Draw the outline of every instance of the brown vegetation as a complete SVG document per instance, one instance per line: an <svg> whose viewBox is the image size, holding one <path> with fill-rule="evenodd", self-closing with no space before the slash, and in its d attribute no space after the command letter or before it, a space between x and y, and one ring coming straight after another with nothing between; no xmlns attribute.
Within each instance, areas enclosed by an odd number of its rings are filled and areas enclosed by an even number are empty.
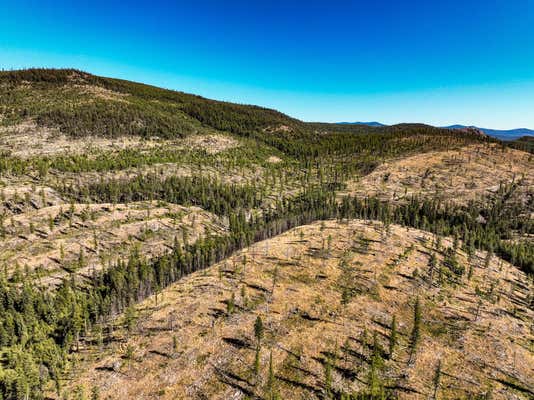
<svg viewBox="0 0 534 400"><path fill-rule="evenodd" d="M348 184L348 192L364 195L378 195L388 199L400 200L415 195L438 198L464 204L471 200L478 200L486 198L498 190L500 184L506 184L516 181L520 187L519 191L524 202L528 201L528 196L532 196L532 189L534 185L534 160L530 154L517 150L509 149L498 146L478 145L473 145L454 150L424 153L398 159L385 161L370 174Z"/></svg>
<svg viewBox="0 0 534 400"><path fill-rule="evenodd" d="M360 221L344 224L328 221L298 228L273 239L258 243L219 264L185 278L162 292L156 304L153 297L137 306L139 318L130 334L121 328L123 319L117 319L112 341L101 349L95 346L83 349L72 372L81 375L71 386L99 387L103 396L113 398L224 399L263 396L268 377L268 356L272 349L277 390L284 399L318 398L325 392L324 362L331 359L332 390L355 391L368 385L369 359L375 332L379 345L387 349L392 319L396 316L398 344L393 356L385 362L379 378L403 399L426 399L433 393L435 369L440 361L442 370L438 392L439 398L460 398L491 393L495 399L527 398L534 393L531 321L534 314L527 304L533 286L520 271L494 256L485 268L486 253L478 252L470 261L460 249L456 254L459 263L472 271L470 280L466 274L455 283L430 271L429 256L435 252L440 266L451 241L444 240L440 243L430 234L417 230ZM265 326L258 379L253 373L255 348L254 321L259 314ZM420 300L422 315L420 342L413 356L409 337L413 326L413 307L416 299ZM229 298L235 306L229 315ZM127 348L131 351L130 358L124 356Z"/></svg>

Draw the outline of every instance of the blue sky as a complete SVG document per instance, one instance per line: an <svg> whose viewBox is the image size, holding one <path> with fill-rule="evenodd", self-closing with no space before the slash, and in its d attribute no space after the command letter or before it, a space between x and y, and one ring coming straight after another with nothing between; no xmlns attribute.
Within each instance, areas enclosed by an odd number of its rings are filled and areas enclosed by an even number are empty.
<svg viewBox="0 0 534 400"><path fill-rule="evenodd" d="M135 80L224 100L269 106L306 121L340 121L423 122L439 125L459 123L495 128L534 127L534 0L365 1L222 1L187 0L181 1L50 1L0 0L0 67L6 69L37 66L50 67L76 67L96 74Z"/></svg>

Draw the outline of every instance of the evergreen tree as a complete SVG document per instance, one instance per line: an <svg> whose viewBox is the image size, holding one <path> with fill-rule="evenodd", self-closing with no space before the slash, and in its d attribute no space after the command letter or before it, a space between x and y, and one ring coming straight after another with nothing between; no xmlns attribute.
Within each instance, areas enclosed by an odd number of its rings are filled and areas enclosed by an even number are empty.
<svg viewBox="0 0 534 400"><path fill-rule="evenodd" d="M93 386L91 390L91 400L100 400L100 390L98 386Z"/></svg>
<svg viewBox="0 0 534 400"><path fill-rule="evenodd" d="M413 315L413 326L412 331L410 337L410 343L411 349L410 360L412 360L416 353L419 343L421 339L421 321L422 323L421 307L419 298L416 298Z"/></svg>
<svg viewBox="0 0 534 400"><path fill-rule="evenodd" d="M332 368L331 361L329 357L326 357L323 364L324 368L325 392L325 398L330 399L332 398Z"/></svg>
<svg viewBox="0 0 534 400"><path fill-rule="evenodd" d="M393 358L393 356L397 343L397 331L396 316L394 315L392 319L390 330L389 343L389 359Z"/></svg>
<svg viewBox="0 0 534 400"><path fill-rule="evenodd" d="M254 326L254 335L256 339L258 346L261 344L261 341L264 335L264 328L262 320L260 316L258 315L255 321Z"/></svg>
<svg viewBox="0 0 534 400"><path fill-rule="evenodd" d="M236 294L232 293L230 298L231 299L227 300L227 315L232 315L235 309L235 295Z"/></svg>
<svg viewBox="0 0 534 400"><path fill-rule="evenodd" d="M437 394L439 389L441 378L442 373L441 366L441 360L439 360L434 374L433 381L433 391L432 400L437 400Z"/></svg>

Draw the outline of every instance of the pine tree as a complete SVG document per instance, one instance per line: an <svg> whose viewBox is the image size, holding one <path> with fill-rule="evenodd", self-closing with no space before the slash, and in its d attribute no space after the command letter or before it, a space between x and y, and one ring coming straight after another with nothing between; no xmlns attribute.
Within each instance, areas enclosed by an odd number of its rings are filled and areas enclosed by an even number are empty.
<svg viewBox="0 0 534 400"><path fill-rule="evenodd" d="M468 276L467 277L469 282L472 278L474 270L473 263L471 262L469 262Z"/></svg>
<svg viewBox="0 0 534 400"><path fill-rule="evenodd" d="M264 328L262 320L260 316L258 315L255 321L254 326L254 335L256 339L256 350L254 366L254 371L255 375L258 375L260 367L261 344L261 341L264 335Z"/></svg>
<svg viewBox="0 0 534 400"><path fill-rule="evenodd" d="M377 336L376 331L373 336L373 348L371 358L371 364L369 369L368 380L369 395L373 398L380 398L383 394L384 389L382 381L380 376L383 366L384 362L382 356L382 352Z"/></svg>
<svg viewBox="0 0 534 400"><path fill-rule="evenodd" d="M258 345L256 347L254 365L254 375L257 376L258 376L260 369L261 348L261 347L262 346Z"/></svg>
<svg viewBox="0 0 534 400"><path fill-rule="evenodd" d="M131 333L137 321L137 314L135 309L133 306L129 306L126 310L124 316L125 325L127 329L128 333Z"/></svg>
<svg viewBox="0 0 534 400"><path fill-rule="evenodd" d="M410 357L410 361L413 361L413 357L415 356L421 337L421 322L422 318L421 311L421 307L419 298L417 298L414 307L413 328L410 337L411 352Z"/></svg>
<svg viewBox="0 0 534 400"><path fill-rule="evenodd" d="M397 344L397 333L396 316L394 315L392 319L390 331L389 342L389 359L393 358L394 351Z"/></svg>
<svg viewBox="0 0 534 400"><path fill-rule="evenodd" d="M484 267L485 269L489 268L491 261L492 257L492 253L491 250L488 250L486 255L484 263Z"/></svg>
<svg viewBox="0 0 534 400"><path fill-rule="evenodd" d="M329 357L326 357L323 364L324 368L325 391L325 398L330 399L332 398L332 368L331 361Z"/></svg>
<svg viewBox="0 0 534 400"><path fill-rule="evenodd" d="M277 397L276 388L276 378L274 373L273 362L273 357L272 350L271 350L269 358L269 367L268 374L267 389L268 399L271 400L276 400L278 396Z"/></svg>
<svg viewBox="0 0 534 400"><path fill-rule="evenodd" d="M437 394L439 389L441 378L442 373L441 366L441 360L439 360L437 365L433 379L433 393L432 400L437 400Z"/></svg>
<svg viewBox="0 0 534 400"><path fill-rule="evenodd" d="M278 276L279 270L278 264L276 264L274 270L273 269L272 283L271 296L274 297L274 291L278 280Z"/></svg>
<svg viewBox="0 0 534 400"><path fill-rule="evenodd" d="M254 326L254 333L258 346L261 344L261 341L264 335L264 328L262 320L260 316L258 315L255 321Z"/></svg>
<svg viewBox="0 0 534 400"><path fill-rule="evenodd" d="M248 300L247 296L246 287L245 285L242 285L241 290L241 294L240 292L241 297L242 305L244 308L248 308Z"/></svg>
<svg viewBox="0 0 534 400"><path fill-rule="evenodd" d="M235 295L236 294L232 293L230 298L227 302L227 314L229 315L233 314L233 313L235 309Z"/></svg>
<svg viewBox="0 0 534 400"><path fill-rule="evenodd" d="M100 390L98 386L93 386L91 390L91 400L100 400Z"/></svg>

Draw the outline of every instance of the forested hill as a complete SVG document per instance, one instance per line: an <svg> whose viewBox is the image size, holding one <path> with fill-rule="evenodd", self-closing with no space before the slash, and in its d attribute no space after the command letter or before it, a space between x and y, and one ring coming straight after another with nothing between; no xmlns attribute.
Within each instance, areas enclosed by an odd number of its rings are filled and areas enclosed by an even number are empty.
<svg viewBox="0 0 534 400"><path fill-rule="evenodd" d="M383 127L373 127L361 125L346 125L303 122L272 109L212 100L190 94L123 80L101 77L73 69L30 69L26 70L0 72L0 112L2 125L14 125L32 119L40 126L58 128L65 134L77 137L92 135L115 137L123 135L170 138L183 137L204 131L219 130L246 137L252 137L293 155L305 156L320 153L355 153L364 148L384 152L401 150L403 146L414 145L401 139L408 137L417 138L416 148L425 145L435 147L438 143L428 138L440 137L446 140L474 142L491 140L474 132L444 129L418 124L406 124Z"/></svg>
<svg viewBox="0 0 534 400"><path fill-rule="evenodd" d="M104 78L73 70L37 69L0 73L0 400L53 399L90 399L159 398L381 399L388 398L466 398L527 399L534 391L528 368L533 340L527 330L533 307L534 245L533 156L471 130L451 130L411 124L379 127L303 122L271 109L223 102L117 79ZM260 316L265 322L265 338L249 338L252 325ZM487 347L505 349L494 357ZM176 312L164 308L171 299Z"/></svg>

